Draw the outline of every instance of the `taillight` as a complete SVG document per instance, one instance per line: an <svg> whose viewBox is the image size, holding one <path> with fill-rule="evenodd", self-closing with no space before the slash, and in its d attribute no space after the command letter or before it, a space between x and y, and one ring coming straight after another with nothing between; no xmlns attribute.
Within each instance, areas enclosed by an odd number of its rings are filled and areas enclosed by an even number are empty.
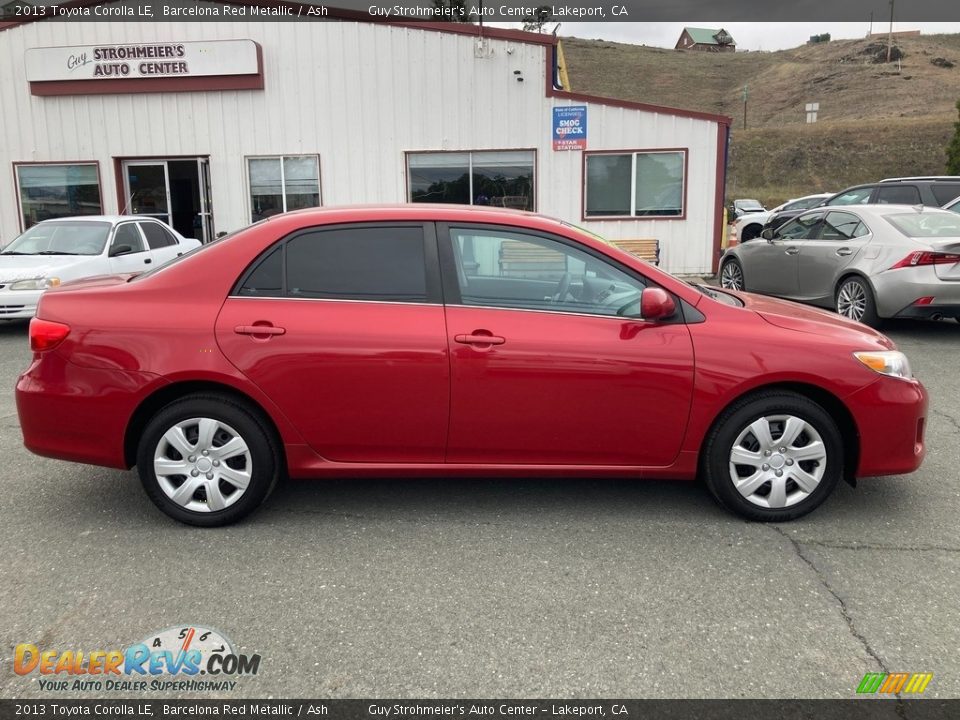
<svg viewBox="0 0 960 720"><path fill-rule="evenodd" d="M917 251L908 255L900 261L893 265L890 269L894 269L928 265L950 264L957 263L960 259L960 255L923 251Z"/></svg>
<svg viewBox="0 0 960 720"><path fill-rule="evenodd" d="M29 330L29 337L31 350L38 353L52 350L66 338L70 331L70 327L66 324L40 319L35 317L30 321Z"/></svg>

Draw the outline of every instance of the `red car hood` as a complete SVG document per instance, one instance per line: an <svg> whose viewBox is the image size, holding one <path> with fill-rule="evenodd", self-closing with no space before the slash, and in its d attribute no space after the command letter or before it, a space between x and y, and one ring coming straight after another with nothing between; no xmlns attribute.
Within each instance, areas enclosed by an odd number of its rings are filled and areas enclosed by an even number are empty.
<svg viewBox="0 0 960 720"><path fill-rule="evenodd" d="M871 341L889 349L895 349L894 341L866 325L853 321L831 312L784 300L743 292L733 293L744 302L746 308L755 312L764 320L772 325L782 328L796 331L857 341Z"/></svg>

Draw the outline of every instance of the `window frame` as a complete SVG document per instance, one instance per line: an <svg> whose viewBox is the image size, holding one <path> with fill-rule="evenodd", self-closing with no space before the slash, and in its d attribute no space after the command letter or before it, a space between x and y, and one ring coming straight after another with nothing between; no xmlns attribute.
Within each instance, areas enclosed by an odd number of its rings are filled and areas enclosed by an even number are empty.
<svg viewBox="0 0 960 720"><path fill-rule="evenodd" d="M311 157L315 159L317 169L318 207L324 207L324 193L322 184L323 174L319 153L284 153L280 154L257 154L244 156L244 172L246 187L246 203L247 217L251 218L250 223L260 222L253 219L253 203L250 170L250 160L280 160L281 194L283 206L282 213L287 212L287 193L284 172L284 159L289 158Z"/></svg>
<svg viewBox="0 0 960 720"><path fill-rule="evenodd" d="M272 242L260 251L241 273L231 288L228 297L249 300L272 300L289 301L366 303L412 305L443 305L442 284L440 274L440 261L437 254L437 240L435 224L429 221L400 221L352 222L310 226L296 230ZM389 228L412 228L421 228L423 234L425 271L425 299L421 301L406 301L362 298L320 298L292 296L287 293L287 243L307 234L345 230ZM279 295L244 295L240 292L249 278L277 247L281 248L281 290Z"/></svg>
<svg viewBox="0 0 960 720"><path fill-rule="evenodd" d="M468 171L470 194L470 204L444 203L454 207L458 206L467 207L499 207L494 205L480 206L474 204L475 195L473 191L473 153L494 153L521 152L533 154L532 175L533 186L531 195L532 207L527 210L531 212L538 212L540 184L538 174L539 155L537 147L528 147L524 148L491 148L420 150L405 150L403 167L405 187L405 203L414 203L412 196L411 176L409 161L411 156L418 155L435 155L468 154Z"/></svg>
<svg viewBox="0 0 960 720"><path fill-rule="evenodd" d="M689 166L689 147L674 147L672 148L644 148L609 150L584 151L582 155L581 178L581 221L585 222L592 221L615 220L623 221L627 220L640 221L686 220L688 208ZM677 215L636 215L636 157L640 154L671 154L674 153L683 153L683 172L681 202L681 213ZM587 165L589 157L601 155L631 155L631 161L630 212L625 215L587 215L587 182L588 178Z"/></svg>
<svg viewBox="0 0 960 720"><path fill-rule="evenodd" d="M446 306L485 311L493 310L512 312L539 313L589 318L624 323L644 322L662 325L686 323L682 300L647 276L602 252L562 235L525 227L487 223L448 221L437 221L436 227L444 302ZM539 309L490 305L464 304L461 295L456 260L453 245L454 240L451 230L472 230L480 232L487 231L492 233L505 232L515 235L527 235L557 242L587 254L634 280L644 288L657 287L665 290L674 300L677 310L671 318L651 320L640 317L629 317L579 312L561 308L555 309L545 308Z"/></svg>
<svg viewBox="0 0 960 720"><path fill-rule="evenodd" d="M118 257L126 257L152 251L147 238L140 226L138 220L132 219L118 222L112 229L107 247L107 258ZM137 250L118 256L114 256L110 255L116 240L118 232L124 227L129 225L133 227L134 232L140 237L140 241L143 249Z"/></svg>
<svg viewBox="0 0 960 720"><path fill-rule="evenodd" d="M140 225L141 233L146 240L147 244L149 250L159 250L166 247L175 247L179 246L179 240L169 228L162 222L155 220L146 220L142 219L137 221ZM172 242L155 247L150 244L150 239L145 228L151 225L156 225Z"/></svg>
<svg viewBox="0 0 960 720"><path fill-rule="evenodd" d="M102 178L100 170L100 164L98 160L81 160L71 161L13 161L12 166L15 196L17 208L18 234L24 233L28 229L24 227L24 216L20 183L20 167L56 166L74 166L91 165L96 168L97 186L100 197L100 212L94 215L106 215Z"/></svg>

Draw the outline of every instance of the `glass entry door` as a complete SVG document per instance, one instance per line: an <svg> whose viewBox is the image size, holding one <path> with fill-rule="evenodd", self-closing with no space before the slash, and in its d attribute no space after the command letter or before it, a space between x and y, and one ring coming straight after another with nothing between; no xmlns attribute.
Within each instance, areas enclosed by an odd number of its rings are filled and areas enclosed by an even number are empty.
<svg viewBox="0 0 960 720"><path fill-rule="evenodd" d="M170 213L170 188L168 168L166 161L142 162L129 162L125 162L125 176L127 207L124 213L152 216L172 227Z"/></svg>

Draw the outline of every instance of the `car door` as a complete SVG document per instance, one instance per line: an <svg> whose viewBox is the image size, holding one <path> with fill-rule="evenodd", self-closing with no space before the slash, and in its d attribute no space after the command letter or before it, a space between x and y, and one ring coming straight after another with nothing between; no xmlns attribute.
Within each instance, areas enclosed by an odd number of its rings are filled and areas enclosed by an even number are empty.
<svg viewBox="0 0 960 720"><path fill-rule="evenodd" d="M739 254L743 267L746 290L787 297L795 297L799 292L797 257L799 251L796 241L804 238L813 233L823 214L820 210L803 214L785 224L776 231L772 239L759 238L741 246Z"/></svg>
<svg viewBox="0 0 960 720"><path fill-rule="evenodd" d="M136 272L143 272L155 266L151 255L136 221L126 221L118 224L115 228L108 252L110 272L116 274Z"/></svg>
<svg viewBox="0 0 960 720"><path fill-rule="evenodd" d="M640 294L648 281L567 239L541 233L464 223L438 226L447 312L447 336L452 370L448 463L634 466L664 466L675 460L684 434L691 402L694 366L691 338L680 314L666 322L648 322L637 316Z"/></svg>
<svg viewBox="0 0 960 720"><path fill-rule="evenodd" d="M847 211L829 211L810 238L797 241L800 251L798 255L799 295L806 300L832 306L835 285L841 271L856 259L870 239L869 229L857 214Z"/></svg>
<svg viewBox="0 0 960 720"><path fill-rule="evenodd" d="M299 430L309 447L328 460L359 463L443 463L449 413L449 362L433 224L390 223L309 228L283 239L258 258L238 281L217 318L216 333L219 347L231 362L269 397Z"/></svg>
<svg viewBox="0 0 960 720"><path fill-rule="evenodd" d="M163 225L159 222L150 220L141 220L139 225L147 241L149 249L155 264L162 264L183 253L176 237Z"/></svg>

